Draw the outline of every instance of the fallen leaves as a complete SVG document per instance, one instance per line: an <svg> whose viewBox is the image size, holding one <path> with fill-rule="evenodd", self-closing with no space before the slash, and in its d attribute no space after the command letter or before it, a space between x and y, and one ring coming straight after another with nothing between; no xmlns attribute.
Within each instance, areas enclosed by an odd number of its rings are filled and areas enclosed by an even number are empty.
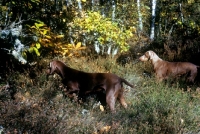
<svg viewBox="0 0 200 134"><path fill-rule="evenodd" d="M100 106L100 109L103 113L104 109L104 108L101 104Z"/></svg>
<svg viewBox="0 0 200 134"><path fill-rule="evenodd" d="M101 128L99 128L101 129L97 131L99 132L95 132L92 134L100 134L108 132L111 128L111 126L107 126L109 125L105 126Z"/></svg>

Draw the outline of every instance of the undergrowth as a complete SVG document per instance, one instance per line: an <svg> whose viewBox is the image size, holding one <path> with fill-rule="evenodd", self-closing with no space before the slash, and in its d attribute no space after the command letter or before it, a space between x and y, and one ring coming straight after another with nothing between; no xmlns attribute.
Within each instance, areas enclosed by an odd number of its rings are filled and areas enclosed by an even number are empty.
<svg viewBox="0 0 200 134"><path fill-rule="evenodd" d="M45 70L50 59L40 60L39 66L41 67L35 66L23 73L16 72L8 76L12 81L8 89L4 89L3 87L6 83L1 83L0 98L0 125L2 133L25 133L29 134L44 133L52 134L75 133L90 133L94 134L101 133L136 133L140 134L147 133L198 133L200 130L200 91L198 85L187 85L184 83L172 82L158 83L155 81L151 66L147 63L128 64L122 65L116 63L115 59L107 58L75 58L71 59L58 57L54 59L62 60L69 66L78 70L89 72L112 72L125 79L136 86L133 89L129 87L125 86L125 98L128 104L128 108L124 109L117 101L116 106L116 114L111 114L107 106L99 103L97 95L92 95L87 97L86 102L82 103L77 102L76 98L72 99L68 98L63 92L63 86L61 83L60 78L56 75L50 77L47 82L46 77ZM143 74L148 71L148 75Z"/></svg>

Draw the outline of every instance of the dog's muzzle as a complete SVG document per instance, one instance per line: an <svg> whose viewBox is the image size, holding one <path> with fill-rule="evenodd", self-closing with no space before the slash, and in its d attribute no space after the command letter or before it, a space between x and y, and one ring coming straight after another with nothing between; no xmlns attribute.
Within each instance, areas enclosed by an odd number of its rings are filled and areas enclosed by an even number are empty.
<svg viewBox="0 0 200 134"><path fill-rule="evenodd" d="M148 61L150 58L144 55L140 57L139 60L142 61Z"/></svg>

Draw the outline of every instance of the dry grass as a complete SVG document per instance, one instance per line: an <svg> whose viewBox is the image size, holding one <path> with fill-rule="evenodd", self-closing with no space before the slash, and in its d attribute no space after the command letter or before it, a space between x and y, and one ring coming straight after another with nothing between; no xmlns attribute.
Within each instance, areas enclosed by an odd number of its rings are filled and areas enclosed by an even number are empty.
<svg viewBox="0 0 200 134"><path fill-rule="evenodd" d="M196 85L190 86L189 87L183 84L174 82L173 84L167 83L156 83L153 74L150 78L143 75L144 70L152 74L152 66L148 63L127 64L124 66L117 64L115 59L106 58L93 58L87 59L83 57L77 58L55 58L63 61L72 68L88 72L111 72L123 77L136 86L135 90L125 86L125 97L128 103L128 107L126 110L117 103L116 104L117 113L112 115L106 105L103 111L99 104L95 95L89 96L85 102L81 104L77 103L76 100L71 100L63 94L62 90L63 88L60 79L57 75L50 77L49 81L46 81L45 68L50 60L43 60L38 63L39 66L32 67L30 70L23 73L19 73L11 74L10 77L14 82L12 87L7 90L2 89L0 92L0 124L3 128L3 133L28 133L26 134L47 133L59 134L68 133L85 133L89 134L106 133L184 133L195 133L199 132L200 122L200 93ZM34 74L34 78L29 75ZM5 85L3 82L1 86ZM14 92L13 95L10 93Z"/></svg>

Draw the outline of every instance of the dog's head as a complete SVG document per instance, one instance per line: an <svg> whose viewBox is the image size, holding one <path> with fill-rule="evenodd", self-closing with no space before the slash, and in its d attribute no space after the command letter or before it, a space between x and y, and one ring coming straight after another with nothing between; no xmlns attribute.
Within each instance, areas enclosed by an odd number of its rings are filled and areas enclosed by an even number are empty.
<svg viewBox="0 0 200 134"><path fill-rule="evenodd" d="M146 51L148 52L144 52L146 53L140 57L139 60L142 61L148 61L150 58L151 52L150 51Z"/></svg>
<svg viewBox="0 0 200 134"><path fill-rule="evenodd" d="M52 75L56 73L57 74L61 76L61 78L64 78L64 71L67 67L63 62L56 60L50 62L48 67L46 71L47 77L47 79L49 75Z"/></svg>
<svg viewBox="0 0 200 134"><path fill-rule="evenodd" d="M140 57L139 60L142 61L146 61L156 59L154 58L159 57L155 54L156 53L150 50L146 52L145 53L145 54Z"/></svg>
<svg viewBox="0 0 200 134"><path fill-rule="evenodd" d="M47 75L51 75L53 73L52 70L52 62L50 62L47 68L46 73Z"/></svg>
<svg viewBox="0 0 200 134"><path fill-rule="evenodd" d="M49 75L53 75L55 73L56 67L54 64L54 61L53 61L51 62L50 62L47 68L46 73L46 77L48 81L48 79Z"/></svg>

